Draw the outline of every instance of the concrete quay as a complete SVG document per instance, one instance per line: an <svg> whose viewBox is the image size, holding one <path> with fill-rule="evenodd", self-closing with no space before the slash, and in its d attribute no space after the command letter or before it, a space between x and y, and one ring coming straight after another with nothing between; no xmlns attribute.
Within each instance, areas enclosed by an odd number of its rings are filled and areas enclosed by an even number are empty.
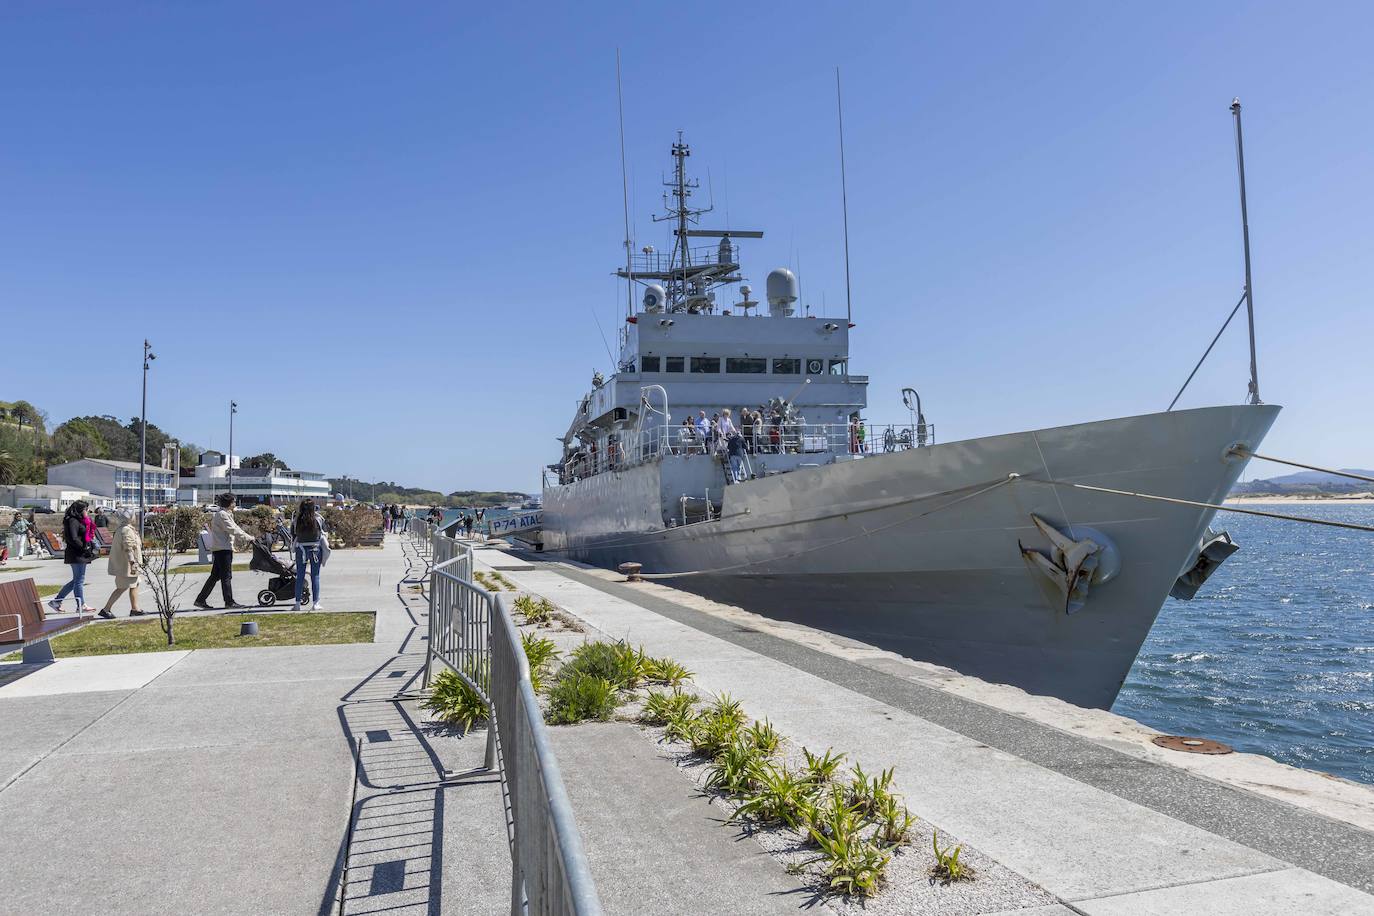
<svg viewBox="0 0 1374 916"><path fill-rule="evenodd" d="M780 623L652 583L627 583L616 573L519 552L479 550L479 563L501 571L522 590L548 597L600 633L674 657L693 670L700 690L731 693L752 717L765 718L805 747L846 749L870 771L895 765L897 787L915 814L1043 889L1054 899L1047 907L1017 912L1098 914L1237 913L1374 914L1374 789L1295 769L1251 754L1207 758L1167 751L1148 743L1152 733L1132 721L967 678L804 627ZM596 870L598 842L591 836L586 841Z"/></svg>

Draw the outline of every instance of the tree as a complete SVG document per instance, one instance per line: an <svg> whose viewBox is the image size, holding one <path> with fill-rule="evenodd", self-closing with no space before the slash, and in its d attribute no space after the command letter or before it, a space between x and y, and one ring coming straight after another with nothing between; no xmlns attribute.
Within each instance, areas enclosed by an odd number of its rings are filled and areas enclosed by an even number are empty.
<svg viewBox="0 0 1374 916"><path fill-rule="evenodd" d="M284 470L289 470L289 466L282 460L277 457L271 452L266 452L243 460L242 465L246 467L255 468L272 468Z"/></svg>
<svg viewBox="0 0 1374 916"><path fill-rule="evenodd" d="M0 451L0 484L6 485L16 483L20 472L20 466L17 457L8 451Z"/></svg>
<svg viewBox="0 0 1374 916"><path fill-rule="evenodd" d="M174 546L186 533L181 529L186 520L178 511L151 515L145 518L145 534L150 543L141 554L140 571L156 606L161 626L167 637L167 645L174 645L174 619L177 612L177 598L188 586L187 576L174 570L172 559L176 554Z"/></svg>
<svg viewBox="0 0 1374 916"><path fill-rule="evenodd" d="M191 468L196 466L200 460L200 456L203 450L198 446L192 443L183 443L180 447L180 465L184 468Z"/></svg>
<svg viewBox="0 0 1374 916"><path fill-rule="evenodd" d="M59 426L54 432L52 439L53 451L60 461L69 461L81 458L99 458L110 457L110 450L104 437L96 425L85 418L75 418Z"/></svg>

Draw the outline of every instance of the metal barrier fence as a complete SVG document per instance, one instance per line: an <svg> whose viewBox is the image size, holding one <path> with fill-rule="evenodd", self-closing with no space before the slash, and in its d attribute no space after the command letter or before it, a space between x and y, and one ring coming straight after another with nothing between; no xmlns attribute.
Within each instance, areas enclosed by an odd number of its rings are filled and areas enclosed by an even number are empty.
<svg viewBox="0 0 1374 916"><path fill-rule="evenodd" d="M508 788L514 826L511 914L600 916L602 910L557 762L550 747L542 714L530 680L526 658L512 617L513 597L505 593L495 596L497 609L492 628L492 676L493 706L501 753L503 779Z"/></svg>
<svg viewBox="0 0 1374 916"><path fill-rule="evenodd" d="M428 639L423 684L429 687L434 660L448 667L480 694L491 712L486 752L486 769L495 769L499 758L502 781L510 801L513 828L511 916L601 916L602 912L570 804L546 732L541 710L530 679L527 661L512 614L513 600L509 594L493 595L472 583L472 547L415 525L406 529L419 548L422 535L431 560Z"/></svg>

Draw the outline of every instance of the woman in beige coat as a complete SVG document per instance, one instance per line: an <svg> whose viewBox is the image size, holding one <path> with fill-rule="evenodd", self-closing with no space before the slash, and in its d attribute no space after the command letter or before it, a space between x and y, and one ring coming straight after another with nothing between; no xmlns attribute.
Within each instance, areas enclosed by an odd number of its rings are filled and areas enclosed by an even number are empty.
<svg viewBox="0 0 1374 916"><path fill-rule="evenodd" d="M136 526L132 524L132 514L122 510L115 513L115 529L108 559L108 571L115 579L115 589L105 603L98 616L109 619L115 616L111 609L116 601L124 592L128 591L131 608L130 616L141 616L145 613L138 606L138 588L142 546Z"/></svg>

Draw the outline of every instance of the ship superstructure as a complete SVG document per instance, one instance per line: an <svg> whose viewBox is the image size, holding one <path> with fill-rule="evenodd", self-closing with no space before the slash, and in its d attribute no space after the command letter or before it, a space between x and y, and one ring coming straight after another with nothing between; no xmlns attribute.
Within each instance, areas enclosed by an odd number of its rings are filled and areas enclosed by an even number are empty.
<svg viewBox="0 0 1374 916"><path fill-rule="evenodd" d="M765 278L765 308L742 274L738 240L761 237L762 232L700 229L685 163L691 152L679 135L669 196L670 250L633 252L618 273L639 290L639 304L626 318L617 369L577 402L559 461L546 468L542 540L546 551L609 568L631 560L669 584L770 615L814 625L917 658L1089 706L1110 706L1166 595L1191 595L1233 545L1209 529L1213 510L1139 502L1071 486L1075 481L1209 502L1224 498L1278 412L1277 406L1249 405L1178 411L939 444L914 398L910 423L878 426L864 421L868 380L850 365L849 321L804 314L791 271L776 269Z"/></svg>

